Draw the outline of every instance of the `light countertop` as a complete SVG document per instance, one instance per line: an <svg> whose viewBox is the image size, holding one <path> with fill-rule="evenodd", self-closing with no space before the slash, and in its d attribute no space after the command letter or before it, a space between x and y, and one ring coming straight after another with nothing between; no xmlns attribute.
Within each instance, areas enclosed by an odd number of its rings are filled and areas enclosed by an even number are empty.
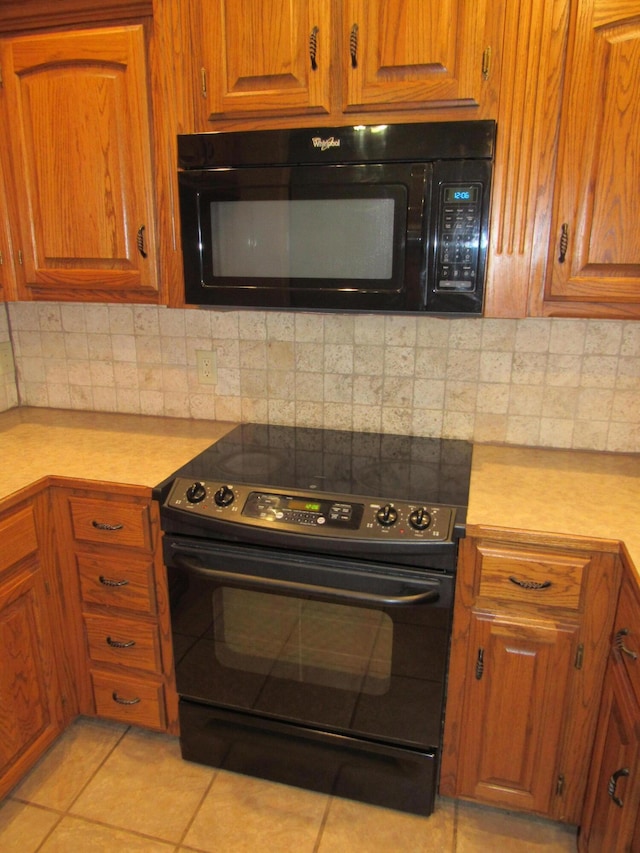
<svg viewBox="0 0 640 853"><path fill-rule="evenodd" d="M635 567L640 575L640 455L482 445L474 445L469 509L467 521L470 526L475 524L620 541L624 542Z"/></svg>
<svg viewBox="0 0 640 853"><path fill-rule="evenodd" d="M468 525L483 525L620 541L624 541L634 565L640 575L640 455L617 454L486 445L474 445ZM153 487L233 428L235 423L119 414L66 411L23 407L0 413L0 500L49 475L81 479Z"/></svg>

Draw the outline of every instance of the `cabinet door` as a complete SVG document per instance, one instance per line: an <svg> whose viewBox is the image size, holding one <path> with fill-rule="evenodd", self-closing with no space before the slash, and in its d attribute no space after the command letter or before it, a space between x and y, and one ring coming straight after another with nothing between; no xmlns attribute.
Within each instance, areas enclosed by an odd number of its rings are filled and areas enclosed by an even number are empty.
<svg viewBox="0 0 640 853"><path fill-rule="evenodd" d="M548 811L556 780L555 770L566 695L572 664L576 627L563 627L553 622L510 619L481 613L473 613L466 678L467 688L462 726L460 795L479 799L486 803L544 813Z"/></svg>
<svg viewBox="0 0 640 853"><path fill-rule="evenodd" d="M195 0L192 5L194 34L201 42L201 92L200 103L201 125L210 118L266 114L290 115L328 112L331 36L330 1L323 0L244 0L241 4L227 0Z"/></svg>
<svg viewBox="0 0 640 853"><path fill-rule="evenodd" d="M640 799L640 779L639 772L640 750L640 712L619 661L612 661L606 680L586 802L587 815L581 830L581 850L596 853L625 853L639 849L633 840Z"/></svg>
<svg viewBox="0 0 640 853"><path fill-rule="evenodd" d="M9 117L9 139L15 171L15 184L26 284L22 297L34 299L120 301L158 301L153 193L154 179L151 162L151 136L143 27L134 26L18 37L0 43L6 106Z"/></svg>
<svg viewBox="0 0 640 853"><path fill-rule="evenodd" d="M547 313L575 313L582 304L582 314L608 316L640 316L640 194L637 189L640 182L640 2L636 0L581 0L575 7L571 26L564 99L562 112L556 201L550 242L545 299Z"/></svg>
<svg viewBox="0 0 640 853"><path fill-rule="evenodd" d="M16 576L0 585L0 651L2 662L0 669L0 796L4 795L39 757L60 732L63 726L60 717L60 699L55 675L51 641L46 614L45 593L36 558L32 556Z"/></svg>
<svg viewBox="0 0 640 853"><path fill-rule="evenodd" d="M489 47L485 39L485 25L489 17L500 14L497 8L489 10L489 0L479 0L475 4L462 0L443 0L437 4L419 0L344 0L343 64L345 71L345 110L354 109L466 106L476 107L481 103L485 79L488 75L488 54L483 58L484 50Z"/></svg>

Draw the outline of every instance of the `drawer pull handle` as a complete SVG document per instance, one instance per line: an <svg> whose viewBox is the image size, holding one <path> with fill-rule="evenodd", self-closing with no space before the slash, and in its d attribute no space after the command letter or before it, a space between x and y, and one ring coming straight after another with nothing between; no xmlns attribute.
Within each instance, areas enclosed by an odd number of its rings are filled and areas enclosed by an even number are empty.
<svg viewBox="0 0 640 853"><path fill-rule="evenodd" d="M113 648L120 649L125 649L130 648L136 645L136 643L134 640L126 641L126 642L114 640L109 636L107 636L106 639L107 644Z"/></svg>
<svg viewBox="0 0 640 853"><path fill-rule="evenodd" d="M125 579L120 580L116 580L110 579L100 574L99 578L99 582L103 585L107 587L123 587L128 585L129 581Z"/></svg>
<svg viewBox="0 0 640 853"><path fill-rule="evenodd" d="M510 575L509 579L512 583L526 590L540 590L549 588L553 585L551 581L538 582L522 580Z"/></svg>
<svg viewBox="0 0 640 853"><path fill-rule="evenodd" d="M112 697L113 701L119 704L129 706L137 704L142 700L139 697L128 699L118 696L117 692L113 690Z"/></svg>
<svg viewBox="0 0 640 853"><path fill-rule="evenodd" d="M612 774L608 783L608 793L613 802L620 808L624 807L624 803L616 794L616 790L618 779L622 777L627 777L631 774L628 768L621 768Z"/></svg>
<svg viewBox="0 0 640 853"><path fill-rule="evenodd" d="M124 525L121 523L112 524L104 522L100 522L96 520L92 520L92 525L95 529L107 531L117 531L123 529Z"/></svg>
<svg viewBox="0 0 640 853"><path fill-rule="evenodd" d="M629 629L623 628L616 632L614 642L616 647L619 652L625 654L633 660L638 660L638 654L625 646L624 638L629 635Z"/></svg>

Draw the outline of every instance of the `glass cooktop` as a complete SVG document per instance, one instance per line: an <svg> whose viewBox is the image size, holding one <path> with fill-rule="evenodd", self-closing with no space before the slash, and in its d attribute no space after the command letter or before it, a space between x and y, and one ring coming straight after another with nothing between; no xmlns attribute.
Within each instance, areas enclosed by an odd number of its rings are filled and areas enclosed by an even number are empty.
<svg viewBox="0 0 640 853"><path fill-rule="evenodd" d="M457 519L463 523L468 503L472 450L472 443L460 440L258 424L244 424L237 427L182 467L156 489L156 497L161 500L175 476L225 483L238 483L277 488L320 491L347 496L357 495L440 504L458 508Z"/></svg>

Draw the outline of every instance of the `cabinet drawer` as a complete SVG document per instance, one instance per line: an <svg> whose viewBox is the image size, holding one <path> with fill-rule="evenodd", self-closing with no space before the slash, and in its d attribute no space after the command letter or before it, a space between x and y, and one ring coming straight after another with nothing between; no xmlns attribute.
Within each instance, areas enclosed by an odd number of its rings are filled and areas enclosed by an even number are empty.
<svg viewBox="0 0 640 853"><path fill-rule="evenodd" d="M625 581L622 588L614 628L614 644L618 650L620 659L627 673L637 700L640 705L640 603L629 582Z"/></svg>
<svg viewBox="0 0 640 853"><path fill-rule="evenodd" d="M0 541L2 545L0 553L0 573L12 566L25 557L37 551L38 543L35 522L33 514L33 509L29 506L13 513L0 521Z"/></svg>
<svg viewBox="0 0 640 853"><path fill-rule="evenodd" d="M138 613L152 614L156 612L154 588L153 563L150 557L132 554L112 555L107 556L79 553L76 558L81 588L82 599L85 604L108 606L134 611Z"/></svg>
<svg viewBox="0 0 640 853"><path fill-rule="evenodd" d="M161 672L161 655L158 635L156 626L140 620L84 613L84 618L89 649L89 657L95 662L131 667L149 672Z"/></svg>
<svg viewBox="0 0 640 853"><path fill-rule="evenodd" d="M150 549L151 543L149 508L147 504L141 504L76 497L71 497L69 500L74 538L78 541Z"/></svg>
<svg viewBox="0 0 640 853"><path fill-rule="evenodd" d="M512 549L482 541L477 549L481 563L479 597L575 610L580 607L581 592L585 570L590 560L590 555L539 551L522 548Z"/></svg>
<svg viewBox="0 0 640 853"><path fill-rule="evenodd" d="M97 670L92 670L91 675L97 716L156 729L166 729L166 720L163 683L152 679L139 678Z"/></svg>

